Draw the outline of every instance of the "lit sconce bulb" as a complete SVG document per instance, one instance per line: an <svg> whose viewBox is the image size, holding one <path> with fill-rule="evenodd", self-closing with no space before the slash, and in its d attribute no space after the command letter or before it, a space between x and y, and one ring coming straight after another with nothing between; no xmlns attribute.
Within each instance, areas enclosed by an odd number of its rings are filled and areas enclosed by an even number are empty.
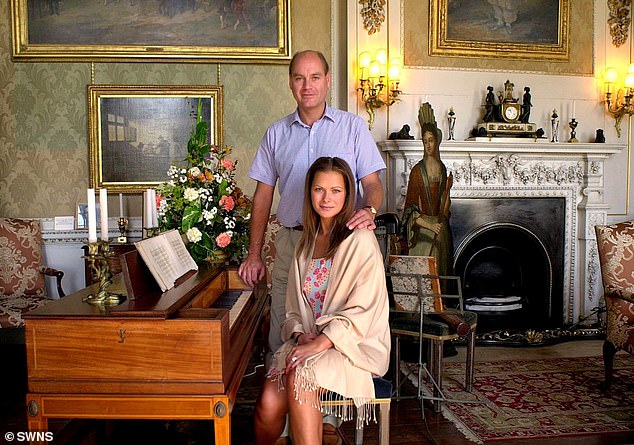
<svg viewBox="0 0 634 445"><path fill-rule="evenodd" d="M370 64L372 58L370 53L366 51L363 51L359 56L359 67L362 68L368 68Z"/></svg>
<svg viewBox="0 0 634 445"><path fill-rule="evenodd" d="M618 72L615 68L611 67L607 69L605 74L606 90L607 93L611 93L611 87L616 81L618 77Z"/></svg>
<svg viewBox="0 0 634 445"><path fill-rule="evenodd" d="M379 62L375 60L374 60L370 63L369 68L369 77L373 78L379 77L381 68Z"/></svg>
<svg viewBox="0 0 634 445"><path fill-rule="evenodd" d="M400 61L399 59L394 58L390 60L389 69L389 79L392 81L399 81L400 79L400 70L401 66Z"/></svg>
<svg viewBox="0 0 634 445"><path fill-rule="evenodd" d="M375 59L382 65L386 65L387 63L387 53L385 49L379 49L376 54Z"/></svg>
<svg viewBox="0 0 634 445"><path fill-rule="evenodd" d="M634 72L628 72L628 73L625 78L624 85L628 90L628 94L631 94L632 90L634 87Z"/></svg>

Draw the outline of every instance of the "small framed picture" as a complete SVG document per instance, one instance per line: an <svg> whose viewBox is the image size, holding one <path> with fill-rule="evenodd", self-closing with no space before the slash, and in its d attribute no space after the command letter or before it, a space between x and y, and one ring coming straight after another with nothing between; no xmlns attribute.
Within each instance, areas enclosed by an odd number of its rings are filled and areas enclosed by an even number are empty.
<svg viewBox="0 0 634 445"><path fill-rule="evenodd" d="M88 203L77 203L76 224L76 230L88 230ZM100 225L100 204L96 202L96 215L97 227L101 226Z"/></svg>

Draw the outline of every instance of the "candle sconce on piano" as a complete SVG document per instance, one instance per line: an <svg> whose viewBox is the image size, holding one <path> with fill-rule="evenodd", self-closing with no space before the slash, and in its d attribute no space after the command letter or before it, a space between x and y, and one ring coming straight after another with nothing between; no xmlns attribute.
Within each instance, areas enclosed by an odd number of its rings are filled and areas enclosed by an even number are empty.
<svg viewBox="0 0 634 445"><path fill-rule="evenodd" d="M87 245L87 254L83 257L87 260L93 281L98 283L97 293L92 293L85 297L83 301L94 305L113 306L120 304L126 300L126 295L110 292L108 289L112 282L112 273L110 269L109 259L112 255L109 241L100 240L96 242L89 242Z"/></svg>

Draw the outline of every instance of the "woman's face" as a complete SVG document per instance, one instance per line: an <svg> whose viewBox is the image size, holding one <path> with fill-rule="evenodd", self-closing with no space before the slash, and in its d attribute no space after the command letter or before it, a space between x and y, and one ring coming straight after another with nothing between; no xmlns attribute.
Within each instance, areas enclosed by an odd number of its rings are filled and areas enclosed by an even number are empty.
<svg viewBox="0 0 634 445"><path fill-rule="evenodd" d="M333 218L340 213L344 206L346 199L346 190L344 177L341 173L334 171L322 171L316 173L313 179L311 190L311 200L313 208L322 219L329 219Z"/></svg>
<svg viewBox="0 0 634 445"><path fill-rule="evenodd" d="M430 131L425 131L422 138L423 143L425 152L425 154L429 155L433 155L435 154L436 146L436 136Z"/></svg>

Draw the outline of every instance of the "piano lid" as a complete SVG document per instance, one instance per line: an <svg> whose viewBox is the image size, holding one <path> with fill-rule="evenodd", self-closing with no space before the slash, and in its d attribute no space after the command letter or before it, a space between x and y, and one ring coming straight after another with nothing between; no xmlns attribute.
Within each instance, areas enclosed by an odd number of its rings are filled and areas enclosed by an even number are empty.
<svg viewBox="0 0 634 445"><path fill-rule="evenodd" d="M133 299L128 299L120 305L110 307L98 306L83 302L84 297L98 291L98 283L83 289L24 314L24 318L77 316L82 317L108 317L112 316L160 318L168 318L184 306L199 292L216 277L224 272L224 268L216 268L206 265L202 265L197 272L186 275L174 288L162 293L158 287L140 297ZM122 274L118 274L113 277L113 281L109 289L113 292L127 294Z"/></svg>

